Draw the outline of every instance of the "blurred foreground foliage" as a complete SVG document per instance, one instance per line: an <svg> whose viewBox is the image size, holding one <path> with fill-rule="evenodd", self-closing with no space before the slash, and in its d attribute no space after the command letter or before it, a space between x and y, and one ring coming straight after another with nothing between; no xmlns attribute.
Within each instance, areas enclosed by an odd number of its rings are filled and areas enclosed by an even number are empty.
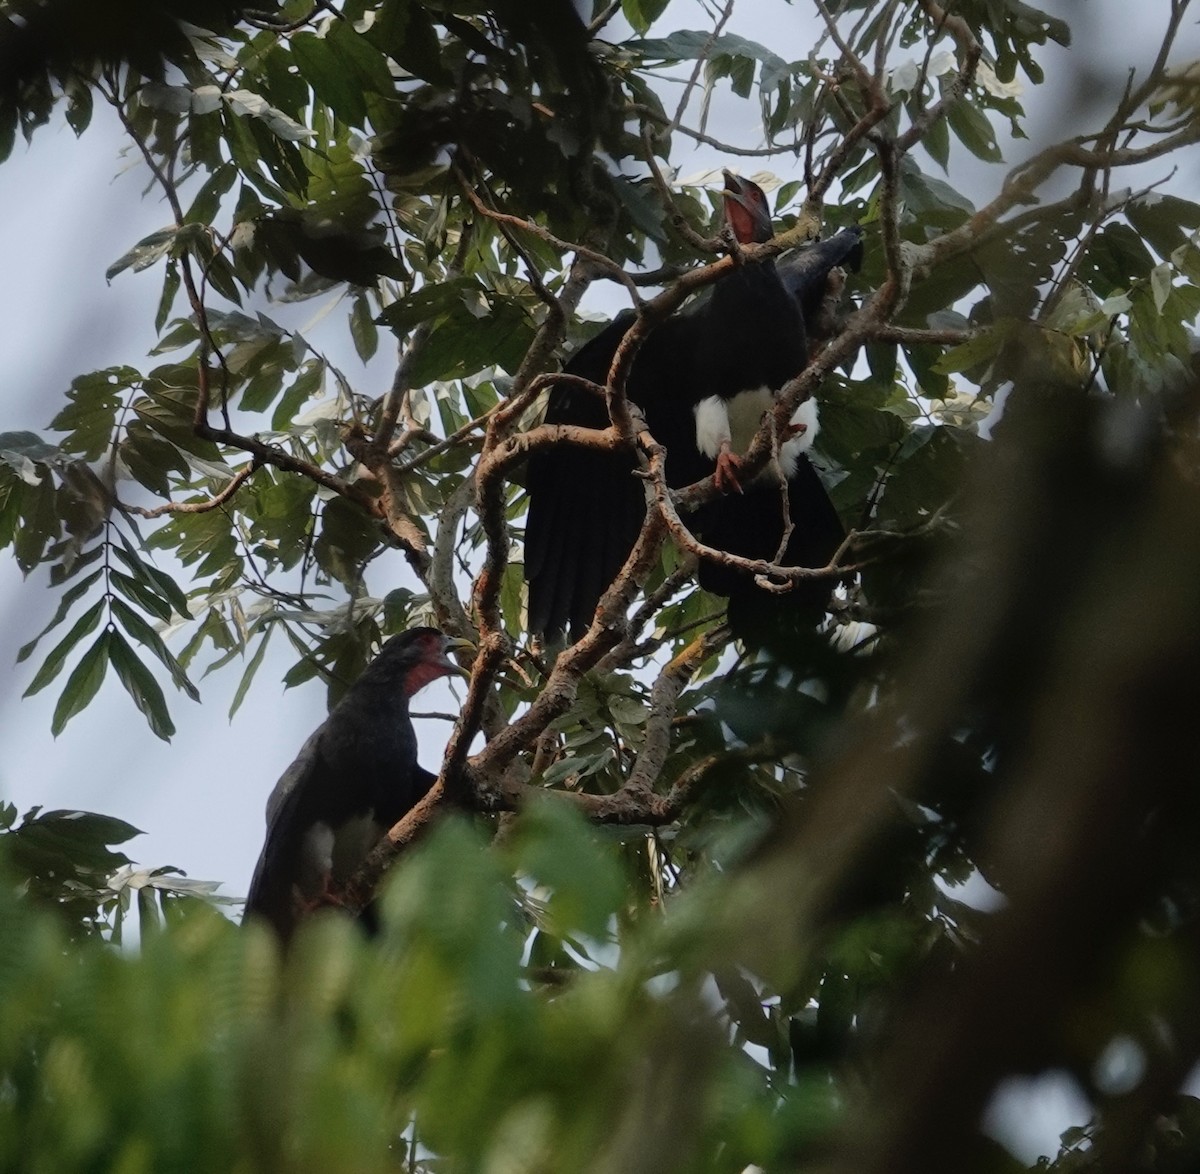
<svg viewBox="0 0 1200 1174"><path fill-rule="evenodd" d="M701 941L702 920L683 910L669 922L644 916L617 948L615 927L627 917L621 843L547 803L528 812L497 850L465 822L450 821L407 860L387 891L380 939L369 943L351 922L330 914L307 924L286 960L262 928L244 931L201 903L175 909L166 930L143 930L140 950L122 953L94 940L72 948L61 924L4 887L0 892L0 1168L7 1170L231 1171L541 1170L624 1169L631 1145L657 1153L660 1170L705 1151L730 1170L816 1142L834 1120L834 1098L826 1081L809 1079L794 1087L721 1036L716 988L677 966ZM672 1066L701 1063L709 1092L692 1103L658 1102L653 1067L669 1054ZM643 1136L641 1115L659 1123Z"/></svg>

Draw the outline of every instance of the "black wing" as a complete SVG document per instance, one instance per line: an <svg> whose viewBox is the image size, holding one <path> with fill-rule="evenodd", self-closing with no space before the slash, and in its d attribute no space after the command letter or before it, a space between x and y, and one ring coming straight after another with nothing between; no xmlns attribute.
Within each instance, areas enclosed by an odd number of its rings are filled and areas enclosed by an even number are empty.
<svg viewBox="0 0 1200 1174"><path fill-rule="evenodd" d="M256 916L266 919L285 940L295 927L297 890L311 887L305 866L305 838L322 816L318 799L323 792L336 789L336 781L321 747L328 721L310 736L295 759L278 781L267 802L267 833L251 882L245 905L244 918Z"/></svg>
<svg viewBox="0 0 1200 1174"><path fill-rule="evenodd" d="M599 596L614 579L635 541L644 517L644 490L633 474L633 454L600 452L560 443L531 455L527 483L530 499L525 538L525 573L529 588L529 628L553 640L568 628L575 640L589 627ZM564 370L603 386L617 348L636 315L626 310L574 355ZM578 387L562 384L551 388L545 422L603 429L610 422L604 400Z"/></svg>
<svg viewBox="0 0 1200 1174"><path fill-rule="evenodd" d="M834 583L828 579L800 581L788 593L778 594L757 587L753 575L703 559L699 571L699 583L705 590L729 597L729 622L735 636L754 648L814 628L824 614ZM783 535L783 501L777 479L760 477L748 486L742 496L717 499L703 515L703 538L708 545L745 558L774 560ZM802 453L788 482L788 509L793 529L781 561L788 566L825 567L845 537L844 528L818 474Z"/></svg>
<svg viewBox="0 0 1200 1174"><path fill-rule="evenodd" d="M267 803L267 834L247 895L245 915L265 918L286 942L305 910L350 878L382 835L424 796L435 778L416 763L416 738L407 709L407 697L389 684L376 684L364 675L345 695L326 721L309 739L277 783Z"/></svg>
<svg viewBox="0 0 1200 1174"><path fill-rule="evenodd" d="M864 252L863 231L858 225L842 230L831 238L808 245L795 254L780 262L777 267L780 281L799 304L809 333L815 335L830 271L839 267L857 272L861 268Z"/></svg>

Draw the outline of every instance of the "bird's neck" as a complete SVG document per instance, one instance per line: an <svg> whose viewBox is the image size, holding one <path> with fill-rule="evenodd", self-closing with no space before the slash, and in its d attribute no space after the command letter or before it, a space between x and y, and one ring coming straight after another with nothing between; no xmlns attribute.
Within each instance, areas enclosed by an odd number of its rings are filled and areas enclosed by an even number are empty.
<svg viewBox="0 0 1200 1174"><path fill-rule="evenodd" d="M405 678L404 687L404 694L406 701L426 685L443 676L447 675L448 669L443 665L435 663L421 663L410 670Z"/></svg>

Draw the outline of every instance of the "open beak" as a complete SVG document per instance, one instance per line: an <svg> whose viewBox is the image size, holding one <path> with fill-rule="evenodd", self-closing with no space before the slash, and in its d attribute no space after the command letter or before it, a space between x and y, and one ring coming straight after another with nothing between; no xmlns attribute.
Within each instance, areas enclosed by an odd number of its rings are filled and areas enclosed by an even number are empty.
<svg viewBox="0 0 1200 1174"><path fill-rule="evenodd" d="M726 220L739 244L761 243L769 240L773 234L770 213L761 189L751 181L740 178L727 170L723 170L724 184L723 194Z"/></svg>
<svg viewBox="0 0 1200 1174"><path fill-rule="evenodd" d="M447 668L453 673L469 679L470 675L469 671L461 667L450 655L453 651L473 658L478 648L470 641L455 637L445 636L443 652Z"/></svg>
<svg viewBox="0 0 1200 1174"><path fill-rule="evenodd" d="M722 173L724 181L723 196L736 202L752 215L756 213L756 205L748 200L746 182L725 168Z"/></svg>

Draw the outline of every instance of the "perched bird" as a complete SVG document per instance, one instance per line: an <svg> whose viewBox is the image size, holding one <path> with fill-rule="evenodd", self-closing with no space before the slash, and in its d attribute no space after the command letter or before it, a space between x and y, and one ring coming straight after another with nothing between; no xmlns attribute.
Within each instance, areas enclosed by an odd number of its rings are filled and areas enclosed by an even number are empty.
<svg viewBox="0 0 1200 1174"><path fill-rule="evenodd" d="M770 260L742 263L715 285L710 296L655 327L636 355L625 387L629 399L641 407L652 435L667 449L666 477L674 488L715 473L722 488L737 490L740 462L732 441L743 420L757 425L777 390L804 367L804 326L797 300L787 292ZM643 484L631 475L635 462L631 453L601 453L558 444L533 454L527 479L530 498L525 547L530 629L554 640L568 626L574 639L587 629L600 596L616 575L635 542L645 511ZM773 235L765 193L754 183L725 172L724 215L734 236L741 244L762 243ZM635 317L627 310L573 356L565 371L604 385L617 348ZM609 423L604 401L576 387L558 385L551 390L545 421L603 428Z"/></svg>
<svg viewBox="0 0 1200 1174"><path fill-rule="evenodd" d="M337 893L385 833L425 795L437 777L418 765L416 739L408 709L410 697L433 680L458 670L447 652L461 643L430 627L417 627L390 638L306 743L277 783L268 800L266 840L255 869L245 907L245 916L267 919L286 943L302 917L321 905L337 905Z"/></svg>
<svg viewBox="0 0 1200 1174"><path fill-rule="evenodd" d="M827 331L827 308L844 281L840 268L858 268L862 258L862 231L854 227L800 251L777 269L774 261L743 262L713 287L710 296L693 302L651 332L636 355L626 383L627 397L642 408L652 435L667 449L666 476L671 487L685 486L712 474L728 495L687 519L705 543L752 557L773 558L783 535L782 504L777 475L766 469L750 486L741 485L740 456L781 387L805 367L809 337ZM599 598L617 574L637 538L645 512L645 497L632 454L596 452L559 444L535 453L529 465L525 560L530 630L552 640L568 629L575 640L588 628ZM824 565L841 540L841 526L819 479L804 454L816 433L815 404L802 405L780 454L788 481L793 535L786 552L800 565ZM757 184L725 172L724 211L728 226L739 244L762 243L773 235L767 198ZM564 371L604 385L616 350L636 316L626 310L573 356ZM609 422L604 401L576 387L559 384L550 393L545 422L604 428ZM738 595L730 618L744 616L743 590L766 596L750 577L705 564L700 582L710 590ZM814 584L808 594L828 600L829 582ZM803 592L777 597L798 604Z"/></svg>
<svg viewBox="0 0 1200 1174"><path fill-rule="evenodd" d="M721 497L704 505L692 521L707 545L746 558L776 561L785 566L825 567L845 537L844 527L808 455L820 428L816 402L809 400L801 404L791 419L792 432L779 443L778 468L770 464L738 494ZM834 584L831 579L800 580L783 594L759 587L753 574L703 559L697 576L703 589L729 598L728 621L735 636L751 647L791 645L818 623L825 610ZM845 284L845 270L858 271L863 261L862 229L853 226L826 240L807 245L778 265L779 279L800 308L804 323L805 352L800 367L806 365L812 349L837 331L832 312ZM756 420L746 435L733 437L734 449L747 447L758 425ZM786 520L792 528L781 552ZM786 483L786 500L781 490L780 473Z"/></svg>

